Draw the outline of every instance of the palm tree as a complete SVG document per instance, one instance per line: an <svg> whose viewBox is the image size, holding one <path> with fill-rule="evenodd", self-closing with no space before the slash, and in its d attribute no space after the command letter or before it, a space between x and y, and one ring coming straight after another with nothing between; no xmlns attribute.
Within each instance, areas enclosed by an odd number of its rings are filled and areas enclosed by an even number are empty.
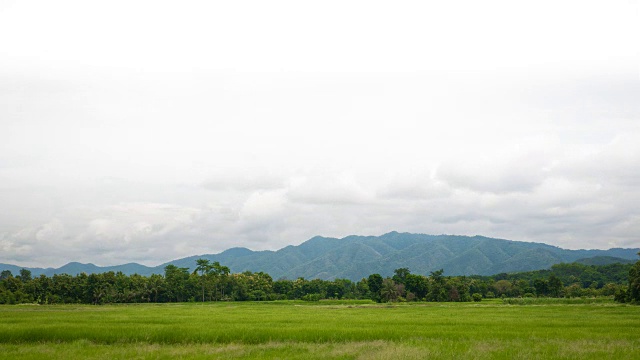
<svg viewBox="0 0 640 360"><path fill-rule="evenodd" d="M380 290L382 300L389 302L393 302L397 300L400 295L398 289L398 288L393 280L389 278L385 278L383 281L382 286Z"/></svg>
<svg viewBox="0 0 640 360"><path fill-rule="evenodd" d="M206 301L205 300L205 289L206 277L213 268L209 260L200 258L202 259L196 259L197 266L195 270L194 269L194 274L198 272L200 272L200 281L202 285L202 302Z"/></svg>

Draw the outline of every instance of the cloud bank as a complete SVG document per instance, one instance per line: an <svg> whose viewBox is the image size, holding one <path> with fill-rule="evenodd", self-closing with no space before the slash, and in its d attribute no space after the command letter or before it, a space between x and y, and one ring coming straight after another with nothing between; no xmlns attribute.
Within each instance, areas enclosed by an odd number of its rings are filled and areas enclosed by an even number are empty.
<svg viewBox="0 0 640 360"><path fill-rule="evenodd" d="M0 38L0 261L28 266L58 266L73 260L108 265L132 262L154 265L183 256L218 252L238 245L261 251L299 243L314 236L378 235L393 230L419 233L477 235L548 243L568 248L639 247L640 226L640 101L637 46L637 4L626 2L537 3L535 8L502 2L426 5L415 1L392 7L377 2L325 3L321 7L295 2L251 2L251 6L193 1L179 7L163 2L111 2L106 6L73 1L24 3L8 1L0 5L0 34L17 34Z"/></svg>

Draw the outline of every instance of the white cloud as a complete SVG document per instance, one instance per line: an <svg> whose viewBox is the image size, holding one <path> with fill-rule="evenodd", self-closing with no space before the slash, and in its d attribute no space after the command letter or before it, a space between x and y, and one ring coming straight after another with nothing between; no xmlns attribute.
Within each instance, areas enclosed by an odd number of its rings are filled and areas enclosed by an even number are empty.
<svg viewBox="0 0 640 360"><path fill-rule="evenodd" d="M241 191L264 190L270 190L284 188L286 180L282 174L275 174L272 170L256 168L243 168L239 169L231 167L219 169L217 173L204 182L203 186L209 190L222 192L229 191Z"/></svg>
<svg viewBox="0 0 640 360"><path fill-rule="evenodd" d="M498 1L446 4L325 1L321 6L290 1L236 3L121 1L98 4L81 1L0 3L0 35L0 60L0 261L44 266L72 261L91 261L102 265L133 261L155 264L181 256L221 251L234 245L271 250L318 235L378 234L393 230L432 233L478 234L576 247L606 247L612 244L637 245L640 120L636 2L537 2L534 6Z"/></svg>
<svg viewBox="0 0 640 360"><path fill-rule="evenodd" d="M261 231L268 232L272 227L281 228L283 220L289 215L284 212L286 204L286 199L283 191L258 191L251 194L242 206L239 212L238 225L242 231L252 232L258 230L258 234Z"/></svg>
<svg viewBox="0 0 640 360"><path fill-rule="evenodd" d="M447 183L439 180L430 174L408 171L410 172L399 172L393 175L385 184L381 186L377 193L381 200L387 199L391 200L418 201L422 201L440 198L445 198L451 196L451 189Z"/></svg>
<svg viewBox="0 0 640 360"><path fill-rule="evenodd" d="M372 195L369 191L359 184L353 173L346 171L341 173L327 176L326 174L311 174L304 176L292 178L287 193L288 198L294 202L317 204L331 204L335 205L346 204L364 204L371 201Z"/></svg>

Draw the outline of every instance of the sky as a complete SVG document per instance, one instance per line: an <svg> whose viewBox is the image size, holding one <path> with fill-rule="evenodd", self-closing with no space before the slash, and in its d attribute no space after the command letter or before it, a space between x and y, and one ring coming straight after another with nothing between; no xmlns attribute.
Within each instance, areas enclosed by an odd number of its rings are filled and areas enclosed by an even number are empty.
<svg viewBox="0 0 640 360"><path fill-rule="evenodd" d="M569 249L640 247L640 25L638 1L453 1L449 2L387 1L72 1L0 0L0 263L53 268L74 260L103 266L136 262L150 266L186 256L215 253L238 246L256 250L276 250L317 236L379 235L392 231L433 234L480 235L522 241L542 242Z"/></svg>

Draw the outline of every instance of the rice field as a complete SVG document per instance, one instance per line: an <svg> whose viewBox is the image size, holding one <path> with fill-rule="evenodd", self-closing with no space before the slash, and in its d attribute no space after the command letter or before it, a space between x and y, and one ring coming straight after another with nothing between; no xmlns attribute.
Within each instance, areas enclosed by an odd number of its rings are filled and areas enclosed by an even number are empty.
<svg viewBox="0 0 640 360"><path fill-rule="evenodd" d="M640 307L623 305L607 302L568 304L527 304L513 305L499 301L471 303L445 303L379 304L364 302L239 302L227 303L93 306L83 305L35 306L0 306L0 359L67 359L71 358L116 359L449 359L640 359Z"/></svg>

